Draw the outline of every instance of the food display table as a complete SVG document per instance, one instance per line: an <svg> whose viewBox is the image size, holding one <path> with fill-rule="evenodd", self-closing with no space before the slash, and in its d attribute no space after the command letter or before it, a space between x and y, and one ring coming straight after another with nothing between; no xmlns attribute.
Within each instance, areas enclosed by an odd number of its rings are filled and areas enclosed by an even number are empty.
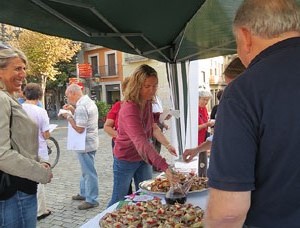
<svg viewBox="0 0 300 228"><path fill-rule="evenodd" d="M187 196L187 202L185 203L189 203L195 206L198 206L205 210L206 207L208 194L208 190L206 190L201 192L197 192L189 193ZM109 213L115 210L117 207L119 203L116 203L114 204L97 215L86 223L81 226L81 228L98 228L100 219L107 213ZM146 194L150 196L153 196L161 198L164 202L164 196L166 195L160 194L156 194L147 192Z"/></svg>

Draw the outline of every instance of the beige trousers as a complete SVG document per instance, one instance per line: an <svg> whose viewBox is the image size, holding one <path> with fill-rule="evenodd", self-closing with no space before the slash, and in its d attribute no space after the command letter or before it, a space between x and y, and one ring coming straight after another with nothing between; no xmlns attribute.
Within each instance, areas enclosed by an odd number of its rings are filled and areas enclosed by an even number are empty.
<svg viewBox="0 0 300 228"><path fill-rule="evenodd" d="M37 199L38 205L37 216L40 216L46 213L48 213L46 206L45 188L45 185L40 183L38 184L37 195Z"/></svg>

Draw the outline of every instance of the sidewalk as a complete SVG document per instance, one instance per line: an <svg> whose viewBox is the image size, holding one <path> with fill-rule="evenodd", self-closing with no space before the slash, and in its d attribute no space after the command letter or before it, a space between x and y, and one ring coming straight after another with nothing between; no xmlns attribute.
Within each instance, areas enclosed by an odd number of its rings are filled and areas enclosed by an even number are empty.
<svg viewBox="0 0 300 228"><path fill-rule="evenodd" d="M51 120L50 122L58 125L57 129L51 135L59 142L61 152L61 156L57 165L53 171L54 177L51 183L46 186L46 200L48 207L52 212L52 214L46 218L39 221L37 227L40 228L59 228L64 227L68 228L81 226L106 208L108 202L111 196L113 182L112 165L113 161L112 157L111 142L111 138L101 129L99 129L99 147L96 156L95 162L99 180L99 207L88 210L78 210L77 207L81 202L71 200L72 195L77 194L79 190L80 167L75 153L66 150L67 130L67 122L64 120ZM173 162L173 157L163 149L161 154L165 156L168 162Z"/></svg>

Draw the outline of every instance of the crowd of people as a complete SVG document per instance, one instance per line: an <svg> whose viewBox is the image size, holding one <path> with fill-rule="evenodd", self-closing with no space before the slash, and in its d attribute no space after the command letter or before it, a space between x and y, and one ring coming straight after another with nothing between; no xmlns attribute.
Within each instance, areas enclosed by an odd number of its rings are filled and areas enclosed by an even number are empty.
<svg viewBox="0 0 300 228"><path fill-rule="evenodd" d="M264 227L298 227L300 198L298 192L300 171L298 150L300 146L298 138L300 131L298 96L300 98L299 81L300 66L297 61L300 56L300 10L295 0L244 0L238 9L233 22L233 31L236 39L238 56L224 70L226 88L218 93L219 105L214 108L210 118L207 106L212 94L207 90L199 89L198 116L198 147L184 150L183 161L190 162L198 154L211 150L208 172L209 195L205 216L205 227L241 227L245 228ZM0 227L36 227L37 219L47 217L51 212L46 205L44 185L50 182L53 176L48 159L46 140L49 136L49 118L44 108L40 106L42 91L38 84L29 83L23 88L28 62L24 52L1 43L0 48L0 134ZM170 154L177 157L177 151L164 134L163 129L169 128L160 117L163 111L161 100L157 97L158 75L155 69L148 65L144 64L137 67L133 73L124 80L122 87L123 99L115 104L108 114L104 129L112 138L113 174L112 195L107 207L119 201L132 192L132 182L139 190L139 183L152 178L153 166L156 170L164 172L171 183L176 183L180 180L178 174L160 153L160 145L164 146ZM82 88L74 83L67 87L66 94L68 101L63 107L65 111L62 115L68 122L68 127L78 134L84 136L84 148L75 150L81 169L79 193L71 199L84 201L78 207L79 211L99 206L98 176L95 166L95 158L98 147L98 111L94 101L82 93ZM213 128L214 135L208 135L208 128ZM22 93L23 99L17 100L15 95Z"/></svg>

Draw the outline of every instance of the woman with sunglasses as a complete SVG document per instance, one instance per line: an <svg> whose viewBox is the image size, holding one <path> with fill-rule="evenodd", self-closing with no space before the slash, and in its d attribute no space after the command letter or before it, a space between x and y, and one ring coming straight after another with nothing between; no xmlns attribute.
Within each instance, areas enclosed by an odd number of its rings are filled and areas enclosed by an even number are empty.
<svg viewBox="0 0 300 228"><path fill-rule="evenodd" d="M0 196L0 227L36 227L37 215L37 183L41 183L45 184L50 182L53 177L49 164L40 160L37 155L38 153L38 127L29 117L15 98L15 94L21 90L21 86L26 76L26 72L27 59L23 52L14 48L0 44L0 117L0 189L1 189Z"/></svg>

